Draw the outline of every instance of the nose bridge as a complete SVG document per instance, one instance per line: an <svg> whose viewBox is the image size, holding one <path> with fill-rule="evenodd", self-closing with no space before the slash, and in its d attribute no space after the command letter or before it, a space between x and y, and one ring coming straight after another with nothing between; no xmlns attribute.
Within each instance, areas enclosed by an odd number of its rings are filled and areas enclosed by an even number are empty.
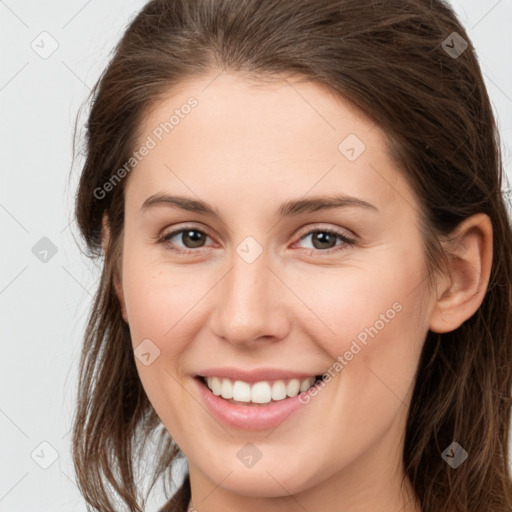
<svg viewBox="0 0 512 512"><path fill-rule="evenodd" d="M283 334L281 330L284 325L284 316L281 307L278 303L279 292L276 288L280 284L268 267L269 260L261 245L259 251L253 240L244 240L235 250L232 256L232 265L230 270L222 281L216 298L214 319L214 328L217 335L232 343L241 344L247 344L263 336L279 337Z"/></svg>

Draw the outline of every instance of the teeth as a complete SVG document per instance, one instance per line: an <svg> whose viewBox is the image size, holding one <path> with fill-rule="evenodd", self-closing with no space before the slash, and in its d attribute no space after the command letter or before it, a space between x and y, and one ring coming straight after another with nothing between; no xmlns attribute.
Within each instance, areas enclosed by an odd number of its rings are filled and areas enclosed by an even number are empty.
<svg viewBox="0 0 512 512"><path fill-rule="evenodd" d="M211 388L214 395L219 396L221 393L221 382L219 378L215 377L213 377L211 381Z"/></svg>
<svg viewBox="0 0 512 512"><path fill-rule="evenodd" d="M300 392L302 392L306 391L314 383L315 379L313 378L307 378L303 380L302 381L299 388ZM312 381L310 380L313 379Z"/></svg>
<svg viewBox="0 0 512 512"><path fill-rule="evenodd" d="M271 388L268 382L258 382L252 385L251 394L251 401L255 403L266 403L270 402L273 397L271 393Z"/></svg>
<svg viewBox="0 0 512 512"><path fill-rule="evenodd" d="M251 388L249 384L245 382L241 381L236 381L233 385L232 390L233 399L237 401L246 402L251 402Z"/></svg>
<svg viewBox="0 0 512 512"><path fill-rule="evenodd" d="M286 390L286 386L284 382L285 381L279 380L272 385L271 393L272 399L277 401L280 400L285 399L287 395Z"/></svg>
<svg viewBox="0 0 512 512"><path fill-rule="evenodd" d="M315 382L315 377L310 377L303 379L278 380L273 382L263 381L253 383L252 385L246 382L238 380L234 382L227 378L209 377L206 380L208 388L216 395L228 400L233 399L240 402L250 402L260 404L270 403L272 400L277 401L285 399L287 397L294 397L310 388Z"/></svg>
<svg viewBox="0 0 512 512"><path fill-rule="evenodd" d="M227 379L223 379L220 394L223 398L229 399L233 398L233 386L231 382Z"/></svg>
<svg viewBox="0 0 512 512"><path fill-rule="evenodd" d="M286 392L289 397L292 397L297 396L300 390L300 381L297 379L293 379L288 382L288 383L286 387Z"/></svg>

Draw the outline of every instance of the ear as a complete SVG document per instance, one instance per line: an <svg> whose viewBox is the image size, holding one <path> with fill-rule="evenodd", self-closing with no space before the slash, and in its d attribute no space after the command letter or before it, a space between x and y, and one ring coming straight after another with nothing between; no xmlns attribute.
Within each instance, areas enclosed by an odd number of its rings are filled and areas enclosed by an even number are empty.
<svg viewBox="0 0 512 512"><path fill-rule="evenodd" d="M128 323L124 295L121 278L120 278L118 269L115 269L113 277L113 281L114 286L120 305L123 318L127 324ZM107 214L104 214L102 221L102 231L101 236L103 253L106 254L110 244L110 228L108 219Z"/></svg>
<svg viewBox="0 0 512 512"><path fill-rule="evenodd" d="M446 244L445 249L448 254L448 267L445 274L437 283L437 299L432 314L430 324L430 330L437 333L441 333L453 331L474 314L480 306L486 293L491 271L493 250L493 239L492 224L488 216L484 214L476 214L463 221L450 236L450 240Z"/></svg>

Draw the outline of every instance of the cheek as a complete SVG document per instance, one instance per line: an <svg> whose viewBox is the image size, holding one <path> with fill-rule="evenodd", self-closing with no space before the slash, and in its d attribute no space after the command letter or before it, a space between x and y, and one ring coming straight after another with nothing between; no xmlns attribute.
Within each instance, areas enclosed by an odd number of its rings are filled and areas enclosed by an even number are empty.
<svg viewBox="0 0 512 512"><path fill-rule="evenodd" d="M132 344L135 351L135 360L140 379L146 393L156 412L173 438L186 447L186 435L183 439L183 432L188 432L187 417L183 412L189 404L190 398L180 381L184 370L181 365L182 358L194 336L196 305L204 293L203 284L194 276L192 271L166 271L162 263L156 263L135 248L127 248L123 262L123 290ZM137 354L150 351L151 362L147 365ZM144 351L138 350L138 346L145 347Z"/></svg>
<svg viewBox="0 0 512 512"><path fill-rule="evenodd" d="M330 462L333 471L348 464L389 431L391 424L401 429L400 422L404 422L427 327L423 305L426 297L422 260L418 252L418 259L392 259L400 264L383 261L383 267L357 269L337 281L325 279L318 281L309 289L308 300L315 305L315 311L330 328L314 329L309 327L309 337L328 354L331 362L316 395L310 394L310 404L330 404L326 417L319 415L317 428L322 429L325 443L320 446L315 445L315 457ZM337 283L344 286L332 292ZM327 420L334 427L325 429ZM301 457L311 457L305 451Z"/></svg>
<svg viewBox="0 0 512 512"><path fill-rule="evenodd" d="M421 253L418 248L415 255L411 249L406 256L403 250L387 254L382 253L368 262L359 263L329 272L312 269L310 274L294 280L294 291L311 306L309 312L303 308L302 329L308 331L310 335L334 361L340 355L347 353L347 360L355 359L355 354L367 364L391 351L398 356L417 352L418 347L413 340L422 339L427 329L426 293L425 270ZM371 351L363 349L373 347Z"/></svg>
<svg viewBox="0 0 512 512"><path fill-rule="evenodd" d="M354 411L353 423L364 425L370 417L376 430L385 428L401 406L408 399L428 326L427 293L424 262L419 241L416 249L404 248L372 260L371 264L355 265L336 276L317 275L304 280L298 293L302 293L314 307L317 318L313 327L304 323L303 328L308 330L309 336L328 355L331 362L324 376L327 388L338 389L336 402L341 425L347 411ZM345 423L348 432L352 428L349 423ZM372 435L369 430L364 435Z"/></svg>
<svg viewBox="0 0 512 512"><path fill-rule="evenodd" d="M143 251L139 251L135 250L128 251L123 261L123 284L124 296L130 329L134 346L146 338L159 340L160 349L165 351L170 356L180 352L183 348L179 334L184 326L190 325L194 317L194 309L198 304L204 294L204 280L199 280L191 266L179 268L167 266L161 262L152 260L145 255ZM166 343L164 347L163 341L172 339L172 343Z"/></svg>

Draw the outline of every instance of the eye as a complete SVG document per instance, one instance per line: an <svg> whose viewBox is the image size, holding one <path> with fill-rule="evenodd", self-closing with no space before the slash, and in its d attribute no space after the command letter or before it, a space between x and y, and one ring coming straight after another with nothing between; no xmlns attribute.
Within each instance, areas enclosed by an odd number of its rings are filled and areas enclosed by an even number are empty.
<svg viewBox="0 0 512 512"><path fill-rule="evenodd" d="M172 231L158 238L158 242L167 245L169 249L178 253L188 254L196 251L193 249L203 249L206 239L210 238L208 234L202 230L192 226L186 226L176 230ZM328 253L337 252L346 249L347 245L352 245L356 243L354 239L341 232L335 230L318 228L307 232L300 237L299 242L305 240L310 236L313 247L309 249L310 251ZM339 239L342 244L335 244ZM181 248L178 242L181 242Z"/></svg>
<svg viewBox="0 0 512 512"><path fill-rule="evenodd" d="M166 244L170 246L170 249L179 253L188 253L193 252L193 249L202 249L202 246L206 238L209 238L208 234L198 228L190 226L186 227L171 232L163 235L162 237L158 239L158 242ZM177 245L176 241L181 241L184 247ZM173 239L177 239L174 242Z"/></svg>
<svg viewBox="0 0 512 512"><path fill-rule="evenodd" d="M313 247L309 249L314 252L319 252L328 253L337 252L346 249L347 245L351 245L355 244L355 240L344 233L335 230L321 229L311 230L306 233L307 234L301 236L299 242L311 237L311 243ZM341 244L336 244L337 240L341 240Z"/></svg>

